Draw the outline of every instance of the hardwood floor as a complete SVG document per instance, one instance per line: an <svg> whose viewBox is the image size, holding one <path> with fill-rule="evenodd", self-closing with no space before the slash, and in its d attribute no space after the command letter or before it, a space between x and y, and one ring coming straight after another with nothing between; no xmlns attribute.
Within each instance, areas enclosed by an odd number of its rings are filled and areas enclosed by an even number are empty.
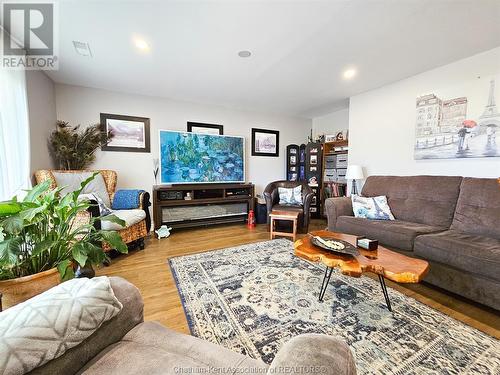
<svg viewBox="0 0 500 375"><path fill-rule="evenodd" d="M113 260L109 267L103 267L97 270L97 275L120 276L126 279L138 287L143 297L145 305L145 320L157 320L168 327L184 333L190 333L177 289L168 264L168 258L260 241L269 239L266 225L259 225L254 229L248 229L244 224L226 226L218 226L198 229L174 231L170 238L159 240L152 237L146 241L146 249L132 251L127 255L121 255ZM494 311L424 284L410 284L404 285L387 282L387 285L454 318L500 339L500 316ZM313 220L310 230L325 229L326 223L321 220Z"/></svg>

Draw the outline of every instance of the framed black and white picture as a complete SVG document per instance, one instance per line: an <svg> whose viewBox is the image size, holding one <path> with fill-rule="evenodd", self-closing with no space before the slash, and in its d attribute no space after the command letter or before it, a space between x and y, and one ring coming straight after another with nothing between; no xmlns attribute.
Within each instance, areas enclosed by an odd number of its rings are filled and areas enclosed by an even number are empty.
<svg viewBox="0 0 500 375"><path fill-rule="evenodd" d="M279 131L263 129L252 128L252 156L266 156L279 157Z"/></svg>
<svg viewBox="0 0 500 375"><path fill-rule="evenodd" d="M187 125L187 131L190 132L203 134L218 135L223 135L223 125L216 124L212 124L193 122L188 122Z"/></svg>
<svg viewBox="0 0 500 375"><path fill-rule="evenodd" d="M104 130L113 134L113 138L105 145L100 148L104 151L140 152L150 152L150 119L148 118L102 113L100 115L101 126L102 126Z"/></svg>

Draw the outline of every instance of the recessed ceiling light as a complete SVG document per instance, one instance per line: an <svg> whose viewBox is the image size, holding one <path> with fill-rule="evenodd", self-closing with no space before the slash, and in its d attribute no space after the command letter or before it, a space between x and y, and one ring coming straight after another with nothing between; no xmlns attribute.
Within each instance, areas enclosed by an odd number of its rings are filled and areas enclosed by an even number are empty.
<svg viewBox="0 0 500 375"><path fill-rule="evenodd" d="M251 56L251 52L246 50L241 50L243 51L239 51L238 54L239 57L246 58Z"/></svg>
<svg viewBox="0 0 500 375"><path fill-rule="evenodd" d="M356 76L357 72L355 69L351 68L344 71L343 76L346 79L350 79Z"/></svg>
<svg viewBox="0 0 500 375"><path fill-rule="evenodd" d="M133 41L134 41L134 45L139 49L143 51L147 51L150 49L149 45L145 40L141 38L135 37Z"/></svg>
<svg viewBox="0 0 500 375"><path fill-rule="evenodd" d="M92 53L90 49L89 44L85 42L75 41L73 41L73 44L76 52L81 55L87 57L92 57Z"/></svg>

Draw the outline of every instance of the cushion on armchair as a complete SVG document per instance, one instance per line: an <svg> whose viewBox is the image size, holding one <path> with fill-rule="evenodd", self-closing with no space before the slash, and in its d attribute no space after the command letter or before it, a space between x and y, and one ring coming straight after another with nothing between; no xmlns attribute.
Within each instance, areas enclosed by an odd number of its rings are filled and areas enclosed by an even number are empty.
<svg viewBox="0 0 500 375"><path fill-rule="evenodd" d="M58 187L64 187L61 193L65 195L79 189L82 182L92 176L93 172L56 172L52 172ZM94 194L101 199L105 206L110 207L111 205L110 199L103 176L101 174L97 174L93 180L88 183L82 191L82 194Z"/></svg>
<svg viewBox="0 0 500 375"><path fill-rule="evenodd" d="M302 199L302 187L300 184L299 186L292 188L278 187L279 200L279 204L282 205L301 205L303 204Z"/></svg>
<svg viewBox="0 0 500 375"><path fill-rule="evenodd" d="M115 193L112 206L113 210L126 210L139 208L140 204L140 197L144 190L134 189L123 189L119 190Z"/></svg>
<svg viewBox="0 0 500 375"><path fill-rule="evenodd" d="M112 214L125 221L125 226L123 227L116 223L108 221L101 221L101 228L104 230L114 230L118 231L131 226L138 223L146 218L146 212L142 209L128 209L126 210L112 210Z"/></svg>

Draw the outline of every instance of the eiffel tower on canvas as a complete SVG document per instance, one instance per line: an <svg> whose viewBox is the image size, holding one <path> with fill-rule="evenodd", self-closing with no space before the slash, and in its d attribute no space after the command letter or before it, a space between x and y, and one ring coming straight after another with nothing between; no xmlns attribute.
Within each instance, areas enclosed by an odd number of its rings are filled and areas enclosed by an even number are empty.
<svg viewBox="0 0 500 375"><path fill-rule="evenodd" d="M494 97L495 89L495 79L491 79L490 84L488 102L485 108L483 114L478 118L485 121L481 121L481 125L495 125L500 126L500 114L498 111L495 101L495 95ZM493 118L493 122L491 121Z"/></svg>

